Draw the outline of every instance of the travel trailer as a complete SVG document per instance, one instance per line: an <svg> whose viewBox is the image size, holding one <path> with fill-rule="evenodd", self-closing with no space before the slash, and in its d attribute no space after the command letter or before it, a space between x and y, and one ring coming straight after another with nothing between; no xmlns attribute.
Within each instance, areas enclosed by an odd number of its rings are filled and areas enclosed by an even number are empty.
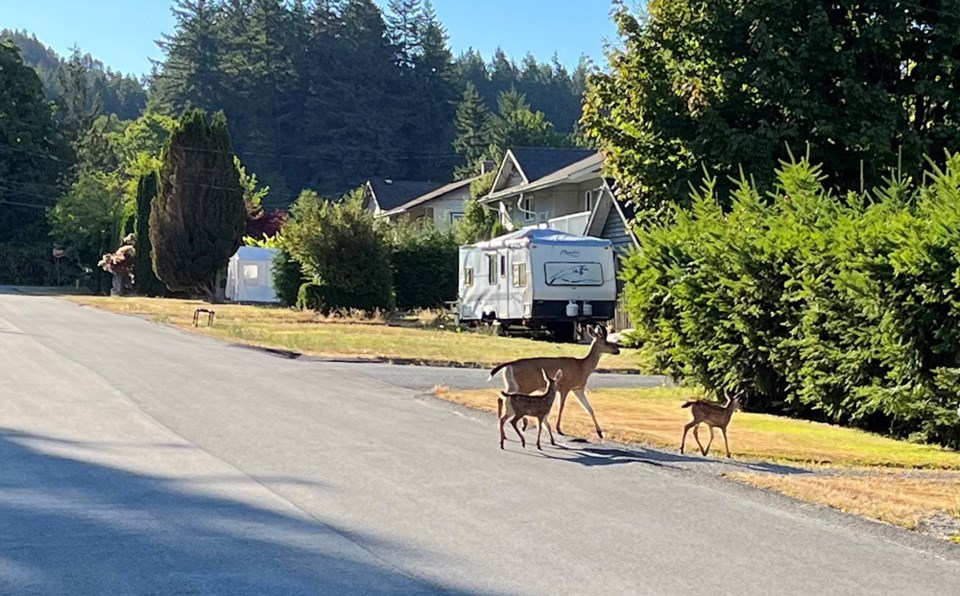
<svg viewBox="0 0 960 596"><path fill-rule="evenodd" d="M461 247L459 251L459 320L465 323L498 322L503 329L512 325L550 329L560 339L572 339L578 323L603 323L614 317L617 290L613 248L610 240L576 235L549 229L527 228L488 241Z"/></svg>

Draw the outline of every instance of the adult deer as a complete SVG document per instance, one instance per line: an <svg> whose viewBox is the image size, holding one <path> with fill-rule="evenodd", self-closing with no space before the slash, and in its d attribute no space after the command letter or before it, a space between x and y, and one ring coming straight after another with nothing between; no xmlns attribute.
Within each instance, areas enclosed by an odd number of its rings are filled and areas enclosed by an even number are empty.
<svg viewBox="0 0 960 596"><path fill-rule="evenodd" d="M491 371L490 378L494 377L499 371L504 370L505 392L510 393L531 393L544 388L543 372L552 377L556 377L557 370L563 372L559 385L559 407L556 428L559 434L563 435L561 428L562 415L568 393L572 391L577 397L585 411L591 416L598 437L602 439L603 435L592 408L586 396L586 389L588 378L597 368L601 354L620 354L619 346L608 341L606 329L600 325L595 328L588 328L588 335L593 339L589 351L584 358L564 357L526 358L500 364ZM501 413L498 402L498 417Z"/></svg>

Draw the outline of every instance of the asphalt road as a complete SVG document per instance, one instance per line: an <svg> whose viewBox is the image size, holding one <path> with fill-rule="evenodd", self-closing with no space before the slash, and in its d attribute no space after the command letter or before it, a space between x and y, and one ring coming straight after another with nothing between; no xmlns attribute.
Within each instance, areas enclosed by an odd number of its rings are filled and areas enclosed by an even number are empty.
<svg viewBox="0 0 960 596"><path fill-rule="evenodd" d="M0 594L373 594L377 593L604 594L934 594L957 593L960 577L957 548L751 490L673 464L689 459L657 451L629 451L615 446L572 444L538 453L512 442L500 452L493 418L435 400L377 367L287 360L136 319L117 316L49 298L0 295Z"/></svg>

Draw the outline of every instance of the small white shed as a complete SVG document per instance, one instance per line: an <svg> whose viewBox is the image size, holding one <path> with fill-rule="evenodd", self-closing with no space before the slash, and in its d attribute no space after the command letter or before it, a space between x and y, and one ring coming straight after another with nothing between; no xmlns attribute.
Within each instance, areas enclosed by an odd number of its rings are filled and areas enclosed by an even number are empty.
<svg viewBox="0 0 960 596"><path fill-rule="evenodd" d="M273 284L272 265L277 249L242 246L229 262L225 294L228 299L239 302L279 303Z"/></svg>

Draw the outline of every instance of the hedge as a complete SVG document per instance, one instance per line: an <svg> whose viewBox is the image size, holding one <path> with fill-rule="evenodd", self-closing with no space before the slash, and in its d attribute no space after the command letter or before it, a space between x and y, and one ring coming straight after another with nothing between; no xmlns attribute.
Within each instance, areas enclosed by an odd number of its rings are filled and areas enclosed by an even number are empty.
<svg viewBox="0 0 960 596"><path fill-rule="evenodd" d="M655 353L661 369L679 378L689 378L709 389L745 389L748 408L850 425L896 436L960 447L960 422L957 411L960 393L960 155L948 155L944 167L932 166L922 184L893 175L884 188L838 195L825 187L819 167L802 158L781 165L776 191L762 197L747 179L740 180L730 197L714 196L715 181L709 179L694 195L690 211L677 209L667 222L654 223L639 231L640 249L625 259L624 274L629 309L642 342Z"/></svg>

